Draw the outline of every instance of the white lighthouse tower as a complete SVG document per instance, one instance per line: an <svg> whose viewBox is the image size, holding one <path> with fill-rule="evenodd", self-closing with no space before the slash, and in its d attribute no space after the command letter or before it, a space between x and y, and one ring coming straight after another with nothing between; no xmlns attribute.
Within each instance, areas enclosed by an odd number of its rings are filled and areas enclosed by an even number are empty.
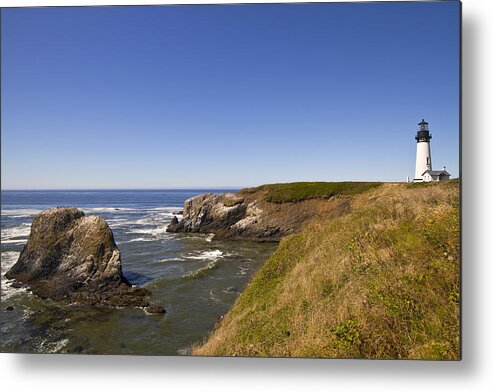
<svg viewBox="0 0 493 392"><path fill-rule="evenodd" d="M424 119L418 124L419 128L415 138L417 142L417 149L414 182L423 181L423 177L424 173L428 170L432 170L431 154L430 141L432 137L429 130L428 123Z"/></svg>
<svg viewBox="0 0 493 392"><path fill-rule="evenodd" d="M415 137L417 144L417 149L414 182L423 182L448 180L450 178L450 174L446 170L444 166L442 171L433 171L432 168L431 154L430 141L432 137L429 130L428 124L424 119L418 124L419 128Z"/></svg>

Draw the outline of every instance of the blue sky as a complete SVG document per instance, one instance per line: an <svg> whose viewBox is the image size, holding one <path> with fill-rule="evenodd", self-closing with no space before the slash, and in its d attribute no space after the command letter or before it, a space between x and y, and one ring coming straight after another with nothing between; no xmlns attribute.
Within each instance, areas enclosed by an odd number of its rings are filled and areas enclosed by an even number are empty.
<svg viewBox="0 0 493 392"><path fill-rule="evenodd" d="M433 136L431 148L434 169L445 165L453 177L459 176L459 2L369 3L124 7L24 8L2 10L2 120L1 173L2 189L243 187L265 183L299 181L402 181L413 176L415 155L414 135L421 117L429 121Z"/></svg>

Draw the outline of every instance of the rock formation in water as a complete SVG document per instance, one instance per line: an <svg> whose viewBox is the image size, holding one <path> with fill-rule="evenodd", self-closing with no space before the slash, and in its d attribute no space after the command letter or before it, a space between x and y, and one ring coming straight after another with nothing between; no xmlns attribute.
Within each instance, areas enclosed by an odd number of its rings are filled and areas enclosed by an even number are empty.
<svg viewBox="0 0 493 392"><path fill-rule="evenodd" d="M202 194L186 200L184 204L183 217L180 221L175 216L167 228L167 232L188 232L213 233L215 239L242 239L262 242L273 241L279 241L283 236L297 232L306 224L320 217L333 218L344 214L349 210L350 198L341 196L324 199L308 199L290 203L274 203L267 200L265 192L255 189L248 189L235 193L213 194Z"/></svg>
<svg viewBox="0 0 493 392"><path fill-rule="evenodd" d="M9 279L14 279L31 288L32 292L42 298L50 298L54 300L71 301L99 306L111 306L116 307L125 306L148 307L150 293L147 289L132 287L122 274L120 253L115 243L112 232L105 220L98 216L86 217L82 211L74 208L55 208L42 212L34 218L27 243L23 249L17 262L5 275Z"/></svg>

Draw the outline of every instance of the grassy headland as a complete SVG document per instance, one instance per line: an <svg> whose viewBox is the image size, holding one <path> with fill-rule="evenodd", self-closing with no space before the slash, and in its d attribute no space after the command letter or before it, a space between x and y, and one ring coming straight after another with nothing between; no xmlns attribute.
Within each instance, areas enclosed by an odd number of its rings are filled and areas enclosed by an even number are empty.
<svg viewBox="0 0 493 392"><path fill-rule="evenodd" d="M193 355L353 358L459 359L459 271L460 267L459 188L458 180L416 187L412 184L388 184L371 186L361 192L354 189L350 212L334 219L311 223L299 233L285 237L274 254L258 272L204 344L194 348ZM299 184L266 185L274 203L297 200L306 190ZM328 190L338 188L329 183L315 188ZM292 190L283 194L282 188Z"/></svg>
<svg viewBox="0 0 493 392"><path fill-rule="evenodd" d="M295 183L271 184L265 185L255 188L251 188L241 191L246 193L253 192L265 192L265 200L274 203L297 202L310 199L327 199L337 195L354 195L362 193L382 185L382 182L297 182Z"/></svg>

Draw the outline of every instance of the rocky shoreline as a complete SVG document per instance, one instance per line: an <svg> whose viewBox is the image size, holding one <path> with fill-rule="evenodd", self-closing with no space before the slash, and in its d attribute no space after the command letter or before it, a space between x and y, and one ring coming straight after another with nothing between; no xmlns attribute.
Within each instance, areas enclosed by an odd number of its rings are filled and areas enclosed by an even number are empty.
<svg viewBox="0 0 493 392"><path fill-rule="evenodd" d="M199 195L186 200L184 204L183 215L181 220L175 217L167 228L168 232L210 233L214 234L214 239L240 239L261 242L277 242L283 237L300 231L302 227L321 218L335 218L347 213L350 209L350 198L345 196L337 196L325 199L309 199L295 202L281 203L274 203L267 200L262 189L246 189L236 193L213 194L211 193Z"/></svg>
<svg viewBox="0 0 493 392"><path fill-rule="evenodd" d="M16 263L5 275L13 287L24 287L42 298L101 307L142 307L149 313L165 313L163 308L150 302L150 291L142 287L133 287L122 274L121 257L107 222L100 216L85 216L84 212L75 208L59 207L41 212L33 220L29 237ZM182 219L175 216L167 228L167 232L198 233L214 234L214 239L235 239L262 242L277 242L286 235L297 233L308 224L324 219L336 218L349 212L351 205L351 197L339 195L333 197L301 200L294 202L277 203L269 201L264 190L260 187L221 194L203 194L187 199L184 203Z"/></svg>
<svg viewBox="0 0 493 392"><path fill-rule="evenodd" d="M74 208L66 208L60 207L41 212L33 220L28 240L21 253L17 262L5 275L7 279L14 280L11 284L15 287L25 287L41 298L104 307L125 307L129 306L145 308L148 312L163 313L164 309L150 303L150 291L141 287L133 287L122 274L120 253L113 238L113 234L107 223L101 216L85 216L84 212Z"/></svg>

